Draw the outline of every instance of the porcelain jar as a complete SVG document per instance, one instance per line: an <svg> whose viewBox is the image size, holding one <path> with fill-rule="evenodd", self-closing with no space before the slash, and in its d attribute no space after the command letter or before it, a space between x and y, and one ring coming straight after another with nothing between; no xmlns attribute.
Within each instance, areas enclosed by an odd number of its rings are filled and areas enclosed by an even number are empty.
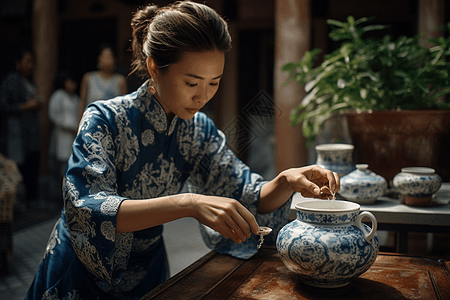
<svg viewBox="0 0 450 300"><path fill-rule="evenodd" d="M346 199L361 204L372 204L376 202L377 198L384 195L387 189L387 181L381 176L376 174L368 169L368 164L356 164L356 170L341 178L340 183L341 190L340 188L339 194Z"/></svg>
<svg viewBox="0 0 450 300"><path fill-rule="evenodd" d="M327 169L337 173L341 178L355 169L353 162L353 154L354 146L349 144L322 144L315 147L317 156L316 164Z"/></svg>
<svg viewBox="0 0 450 300"><path fill-rule="evenodd" d="M442 184L442 180L440 176L436 174L434 169L426 167L406 167L402 168L401 172L395 175L392 183L395 191L403 195L405 204L412 206L424 206L428 205L431 199L432 195L436 193L440 188Z"/></svg>
<svg viewBox="0 0 450 300"><path fill-rule="evenodd" d="M352 279L366 272L375 261L379 251L379 242L376 234L377 224L376 218L369 212L360 212L360 205L349 201L329 200L314 200L310 199L296 204L296 210L297 218L283 227L277 235L276 246L282 260L288 269L298 275L300 280L304 283L315 287L332 288L341 287L349 284ZM368 217L372 223L372 229L361 222L364 217Z"/></svg>

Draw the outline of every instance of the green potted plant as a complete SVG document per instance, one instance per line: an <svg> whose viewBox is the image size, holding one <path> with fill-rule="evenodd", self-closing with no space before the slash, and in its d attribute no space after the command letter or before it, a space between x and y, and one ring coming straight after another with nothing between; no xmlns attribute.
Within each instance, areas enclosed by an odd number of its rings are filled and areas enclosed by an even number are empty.
<svg viewBox="0 0 450 300"><path fill-rule="evenodd" d="M350 134L361 163L368 163L375 172L383 173L389 181L400 169L396 166L388 172L386 164L391 160L374 156L381 154L373 152L388 152L384 157L389 157L400 164L426 164L431 167L442 165L442 161L433 153L428 153L432 160L414 159L415 152L407 155L405 148L414 145L403 145L396 155L393 149L386 149L387 144L400 144L399 136L394 133L395 127L404 129L405 125L399 125L399 114L410 115L406 127L411 127L411 120L419 118L412 112L427 111L426 119L435 122L435 115L441 115L450 121L450 103L442 99L450 92L450 37L445 38L429 39L435 45L429 49L420 44L420 34L412 37L402 36L394 40L388 34L381 38L364 37L368 32L385 29L386 26L366 24L372 19L367 18L355 19L350 15L345 22L326 20L333 28L329 35L332 40L341 42L340 47L331 53L324 56L324 60L319 66L314 66L319 49L308 51L299 62L291 62L284 65L281 71L288 72L290 79L305 87L306 95L291 116L291 126L301 125L303 134L309 143L314 140L325 120L335 113L345 113L349 124ZM371 153L364 153L376 139L375 133L383 134L384 145L373 145ZM423 122L416 126L420 130L429 127L437 126L450 127L445 124L435 125L427 125ZM383 128L365 124L371 118ZM409 155L412 159L404 161L396 157ZM369 133L354 133L368 127ZM450 160L447 160L447 169L450 168ZM449 22L446 29L450 30ZM361 123L355 123L355 118ZM386 117L380 112L387 113ZM391 121L395 123L389 127Z"/></svg>

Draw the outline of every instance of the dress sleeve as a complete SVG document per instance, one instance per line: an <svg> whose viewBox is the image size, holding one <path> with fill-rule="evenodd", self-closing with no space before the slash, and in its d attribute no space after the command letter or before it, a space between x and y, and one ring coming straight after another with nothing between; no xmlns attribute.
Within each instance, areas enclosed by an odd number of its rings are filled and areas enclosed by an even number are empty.
<svg viewBox="0 0 450 300"><path fill-rule="evenodd" d="M128 263L134 233L116 233L116 217L120 204L125 198L118 195L117 176L115 164L116 150L114 141L115 131L114 127L102 111L98 109L95 105L91 105L86 111L80 124L79 133L73 145L73 154L69 160L64 183L64 194L65 213L71 240L75 253L87 269L95 276L113 285L118 283L122 277Z"/></svg>
<svg viewBox="0 0 450 300"><path fill-rule="evenodd" d="M197 161L194 174L189 180L190 187L191 191L196 191L211 195L228 197L236 199L248 209L255 216L257 221L260 226L266 226L274 229L270 234L264 237L264 245L270 246L274 246L278 232L288 221L291 200L287 201L282 207L270 213L264 214L258 214L257 211L261 187L266 183L260 175L254 173L227 148L225 135L219 130L212 123L205 126L201 129L206 131L205 149L201 151ZM204 225L200 224L200 228L203 239L208 247L218 252L228 254L238 258L247 259L256 253L259 236L252 235L251 238L240 244L236 244L230 239L224 237L217 232Z"/></svg>

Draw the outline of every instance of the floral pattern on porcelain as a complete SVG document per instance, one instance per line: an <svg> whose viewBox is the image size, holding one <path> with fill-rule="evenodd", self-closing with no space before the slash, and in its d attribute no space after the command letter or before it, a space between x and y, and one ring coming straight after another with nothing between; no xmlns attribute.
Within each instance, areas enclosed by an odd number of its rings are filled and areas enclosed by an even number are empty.
<svg viewBox="0 0 450 300"><path fill-rule="evenodd" d="M404 195L414 197L428 197L433 195L438 191L442 184L442 180L440 176L435 173L434 169L425 167L410 167L406 168L402 168L401 172L394 176L393 181L393 185L396 191Z"/></svg>
<svg viewBox="0 0 450 300"><path fill-rule="evenodd" d="M353 160L352 156L354 147L353 145L345 144L324 144L316 146L317 158L316 164L322 167L337 173L340 177L344 176L354 170Z"/></svg>
<svg viewBox="0 0 450 300"><path fill-rule="evenodd" d="M358 204L345 201L335 201L344 202L357 206L355 210L338 212L319 209L315 211L316 217L313 217L314 211L302 208L301 204L296 206L297 214L297 219L289 223L281 229L277 237L276 246L282 260L288 269L298 275L301 281L311 286L331 288L345 286L354 278L366 272L375 261L379 251L379 242L376 233L371 231L376 231L376 220L374 216L367 212L360 213ZM366 225L361 223L362 214L371 215L373 229ZM374 235L367 241L368 235Z"/></svg>
<svg viewBox="0 0 450 300"><path fill-rule="evenodd" d="M368 164L357 164L356 167L358 169L341 178L340 184L341 188L339 194L348 200L363 204L369 204L375 202L377 198L385 194L387 187L387 181L381 176L376 174L368 169Z"/></svg>
<svg viewBox="0 0 450 300"><path fill-rule="evenodd" d="M351 222L355 222L359 212L345 213L323 213L307 212L299 210L296 210L297 219L306 222L318 224L341 224Z"/></svg>

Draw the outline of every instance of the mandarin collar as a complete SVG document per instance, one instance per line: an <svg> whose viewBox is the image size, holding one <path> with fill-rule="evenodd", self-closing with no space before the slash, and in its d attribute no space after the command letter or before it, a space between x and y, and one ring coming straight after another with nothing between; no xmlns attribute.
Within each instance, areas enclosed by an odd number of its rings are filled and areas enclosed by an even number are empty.
<svg viewBox="0 0 450 300"><path fill-rule="evenodd" d="M150 102L150 106L149 104L148 107L150 114L156 116L161 116L159 117L153 117L149 119L146 114L146 118L155 128L159 128L158 132L164 132L168 135L171 135L173 132L179 119L177 115L174 116L170 124L168 124L168 118L166 113L163 107L156 98L156 97L149 92L148 89L149 79L138 89L138 95L142 95L142 97Z"/></svg>

